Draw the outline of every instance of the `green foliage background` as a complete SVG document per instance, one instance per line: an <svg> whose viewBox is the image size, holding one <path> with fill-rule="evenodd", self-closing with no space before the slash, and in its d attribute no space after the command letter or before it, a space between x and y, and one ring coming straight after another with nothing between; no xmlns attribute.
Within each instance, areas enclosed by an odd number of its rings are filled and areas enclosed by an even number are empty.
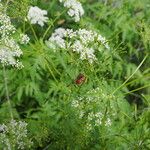
<svg viewBox="0 0 150 150"><path fill-rule="evenodd" d="M67 150L106 150L141 149L146 150L150 149L150 67L150 61L149 57L150 47L150 0L81 0L85 11L85 14L79 23L74 23L66 13L60 14L64 9L58 1L54 0L45 0L41 1L35 0L29 1L27 0L10 2L8 6L8 13L16 27L30 36L31 40L29 45L22 46L23 52L22 61L25 67L20 70L8 67L6 70L9 92L14 118L24 120L28 123L29 136L34 143L32 149ZM61 26L67 28L77 29L80 28L93 29L107 38L110 44L111 50L109 51L102 50L97 56L99 61L94 64L89 64L85 61L77 60L78 56L70 54L66 51L59 50L55 53L45 45L45 42L50 36L53 30ZM48 14L50 19L49 24L51 28L45 38L46 39L42 39L43 33L48 26L41 28L35 25L33 27L36 32L38 40L36 40L28 22L25 19L29 5L36 5L43 9L48 10ZM115 116L111 117L112 121L112 126L106 127L103 122L99 127L92 126L92 130L88 131L86 128L88 113L91 112L101 111L103 112L108 111L110 116L115 112ZM3 71L1 65L0 70L0 123L9 121L10 117L5 92ZM72 107L72 101L77 99L82 96L84 117L80 118L80 111ZM103 92L98 91L95 95L94 91L91 97L98 102L89 104L85 101L89 96L87 92L97 88L98 86ZM79 87L73 82L80 73L84 74L87 78L85 83ZM144 58L144 61L140 68L137 68ZM60 25L60 23L64 18L64 22ZM130 78L133 73L135 75Z"/></svg>

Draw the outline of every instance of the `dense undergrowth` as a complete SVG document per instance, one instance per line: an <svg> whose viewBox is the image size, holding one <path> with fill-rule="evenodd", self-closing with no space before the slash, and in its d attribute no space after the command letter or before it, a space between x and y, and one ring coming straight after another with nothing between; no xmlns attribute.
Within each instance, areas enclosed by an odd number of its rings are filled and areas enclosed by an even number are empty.
<svg viewBox="0 0 150 150"><path fill-rule="evenodd" d="M83 0L79 1L73 0L2 0L0 3L0 108L0 150L34 149L45 150L146 150L150 149L150 64L149 54L150 50L150 0Z"/></svg>

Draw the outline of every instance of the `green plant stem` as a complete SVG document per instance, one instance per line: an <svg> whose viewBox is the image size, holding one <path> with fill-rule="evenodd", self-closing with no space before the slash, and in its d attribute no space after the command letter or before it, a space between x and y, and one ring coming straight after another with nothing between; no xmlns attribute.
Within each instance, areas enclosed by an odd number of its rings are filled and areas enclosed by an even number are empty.
<svg viewBox="0 0 150 150"><path fill-rule="evenodd" d="M30 22L31 21L28 21L31 29L35 38L36 41L38 41L38 38L33 27Z"/></svg>
<svg viewBox="0 0 150 150"><path fill-rule="evenodd" d="M61 74L58 70L57 67L56 69L52 61L53 60L48 60L48 58L46 58L44 59L48 62L47 63L51 65L58 75L62 75Z"/></svg>
<svg viewBox="0 0 150 150"><path fill-rule="evenodd" d="M134 104L134 116L137 121L137 104Z"/></svg>
<svg viewBox="0 0 150 150"><path fill-rule="evenodd" d="M43 36L42 39L44 40L47 34L51 28L51 27L53 24L52 22L48 27L46 31L45 31Z"/></svg>
<svg viewBox="0 0 150 150"><path fill-rule="evenodd" d="M7 7L9 3L11 0L7 0L5 4L5 9L4 9L6 12L7 8Z"/></svg>
<svg viewBox="0 0 150 150"><path fill-rule="evenodd" d="M148 53L144 58L136 69L124 82L117 88L113 91L112 95L125 85L134 75L139 69L142 65L148 56Z"/></svg>
<svg viewBox="0 0 150 150"><path fill-rule="evenodd" d="M26 25L25 27L26 23L24 22L26 22L24 18L23 23L23 33L25 33L25 31Z"/></svg>
<svg viewBox="0 0 150 150"><path fill-rule="evenodd" d="M66 10L64 10L60 15L55 18L53 22L49 25L47 29L44 33L42 39L44 40L47 34L56 21L65 11L66 13Z"/></svg>
<svg viewBox="0 0 150 150"><path fill-rule="evenodd" d="M58 81L55 76L53 72L49 66L50 65L46 64L49 71L53 78L56 82L57 84L58 82Z"/></svg>
<svg viewBox="0 0 150 150"><path fill-rule="evenodd" d="M6 98L9 105L9 110L11 118L12 120L13 118L12 108L9 95L8 87L7 76L5 67L3 64L3 71L4 83L6 95Z"/></svg>
<svg viewBox="0 0 150 150"><path fill-rule="evenodd" d="M150 87L150 83L149 85L146 85L138 88L130 91L124 94L129 94L134 92L145 88Z"/></svg>
<svg viewBox="0 0 150 150"><path fill-rule="evenodd" d="M132 84L137 81L143 78L146 79L146 78L150 78L150 74L146 74L146 75L133 80L125 84L126 86Z"/></svg>

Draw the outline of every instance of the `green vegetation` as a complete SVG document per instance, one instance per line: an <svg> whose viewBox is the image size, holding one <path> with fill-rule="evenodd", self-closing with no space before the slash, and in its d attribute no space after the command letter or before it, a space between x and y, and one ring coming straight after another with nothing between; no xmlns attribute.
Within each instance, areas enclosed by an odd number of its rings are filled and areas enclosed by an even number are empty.
<svg viewBox="0 0 150 150"><path fill-rule="evenodd" d="M63 0L2 0L0 8L0 150L16 150L20 149L43 150L150 150L150 56L150 0L80 0L85 14L80 16L79 20L68 13L70 7L63 6ZM28 17L31 6L37 6L41 9L46 11L44 25L39 22L33 23L32 19ZM12 24L15 28L16 33L12 33L10 28L4 31L3 24L6 27L7 22L3 20L3 14L9 16ZM12 54L17 46L9 43L12 39L17 43L23 53L22 55ZM23 44L20 41L20 35L27 34L30 39L29 44L26 38ZM23 67L16 67L19 65L14 61L18 59L23 65ZM64 30L53 36L57 31L58 27ZM5 56L10 59L4 61ZM10 63L15 62L15 66ZM9 33L7 36L3 33Z"/></svg>

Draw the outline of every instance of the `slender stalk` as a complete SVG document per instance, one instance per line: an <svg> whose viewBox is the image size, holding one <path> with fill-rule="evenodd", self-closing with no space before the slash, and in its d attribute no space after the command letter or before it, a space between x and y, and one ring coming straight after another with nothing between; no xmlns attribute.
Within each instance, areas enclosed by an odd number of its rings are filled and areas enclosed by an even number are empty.
<svg viewBox="0 0 150 150"><path fill-rule="evenodd" d="M51 64L51 65L58 75L62 75L61 74L58 70L57 67L56 69L51 59L50 61L46 58L45 58L47 62L47 63Z"/></svg>
<svg viewBox="0 0 150 150"><path fill-rule="evenodd" d="M26 23L24 22L26 22L24 17L23 24L23 33L25 33Z"/></svg>
<svg viewBox="0 0 150 150"><path fill-rule="evenodd" d="M48 27L44 34L42 39L46 39L45 38L47 34L51 28L53 24L52 22Z"/></svg>
<svg viewBox="0 0 150 150"><path fill-rule="evenodd" d="M139 69L142 65L148 56L147 54L136 69L124 82L117 88L116 88L112 94L112 95L125 85L134 75Z"/></svg>
<svg viewBox="0 0 150 150"><path fill-rule="evenodd" d="M138 88L130 91L124 94L129 94L134 92L137 91L138 91L145 88L150 87L150 83L149 85L146 85Z"/></svg>
<svg viewBox="0 0 150 150"><path fill-rule="evenodd" d="M5 4L5 9L4 9L6 12L7 8L7 7L9 3L11 0L7 0Z"/></svg>
<svg viewBox="0 0 150 150"><path fill-rule="evenodd" d="M31 29L35 38L36 41L38 41L38 38L34 29L30 22L31 21L28 21Z"/></svg>
<svg viewBox="0 0 150 150"><path fill-rule="evenodd" d="M47 29L44 33L42 39L44 40L47 34L51 28L60 16L65 12L67 11L65 9L60 15L56 17L52 23L51 22Z"/></svg>
<svg viewBox="0 0 150 150"><path fill-rule="evenodd" d="M132 84L137 81L143 79L141 78L147 79L145 78L150 78L150 74L147 74L143 76L133 80L125 84L126 86Z"/></svg>
<svg viewBox="0 0 150 150"><path fill-rule="evenodd" d="M134 104L134 116L137 121L137 104Z"/></svg>
<svg viewBox="0 0 150 150"><path fill-rule="evenodd" d="M46 61L46 63L47 67L54 80L58 83L58 81L55 76L53 72L47 63Z"/></svg>
<svg viewBox="0 0 150 150"><path fill-rule="evenodd" d="M4 83L6 95L6 98L9 105L9 110L11 118L12 120L13 118L13 116L11 104L9 94L8 87L7 76L5 67L3 64L3 71Z"/></svg>

